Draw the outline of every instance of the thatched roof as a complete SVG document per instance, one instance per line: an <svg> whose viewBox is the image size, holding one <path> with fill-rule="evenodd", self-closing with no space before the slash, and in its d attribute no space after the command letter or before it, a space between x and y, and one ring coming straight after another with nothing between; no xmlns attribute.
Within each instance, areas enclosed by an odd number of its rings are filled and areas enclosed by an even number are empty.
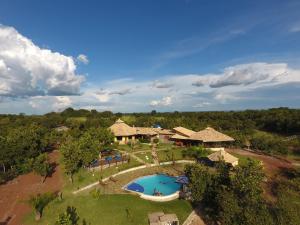
<svg viewBox="0 0 300 225"><path fill-rule="evenodd" d="M221 151L215 152L213 153L208 156L208 159L214 162L220 161L223 160L227 163L229 163L233 165L237 165L238 161L238 158L228 153L224 150L219 150Z"/></svg>
<svg viewBox="0 0 300 225"><path fill-rule="evenodd" d="M188 128L180 127L177 127L173 128L174 131L179 134L183 136L189 137L190 136L195 133L195 131L187 129Z"/></svg>
<svg viewBox="0 0 300 225"><path fill-rule="evenodd" d="M136 134L139 135L146 135L153 136L158 134L159 133L155 131L154 128L148 127L135 127L136 130Z"/></svg>
<svg viewBox="0 0 300 225"><path fill-rule="evenodd" d="M223 142L234 141L234 139L222 133L221 133L210 127L207 127L207 128L198 132L196 132L190 136L191 141L192 140L196 140L204 142Z"/></svg>
<svg viewBox="0 0 300 225"><path fill-rule="evenodd" d="M158 133L164 135L172 135L175 133L171 130L167 129L162 129L158 130Z"/></svg>
<svg viewBox="0 0 300 225"><path fill-rule="evenodd" d="M136 129L132 127L131 127L125 123L125 122L120 119L118 119L113 125L109 127L109 128L114 135L117 136L131 136L136 135Z"/></svg>
<svg viewBox="0 0 300 225"><path fill-rule="evenodd" d="M171 139L175 139L184 140L189 140L189 137L184 136L177 134L173 134L175 135L171 136Z"/></svg>

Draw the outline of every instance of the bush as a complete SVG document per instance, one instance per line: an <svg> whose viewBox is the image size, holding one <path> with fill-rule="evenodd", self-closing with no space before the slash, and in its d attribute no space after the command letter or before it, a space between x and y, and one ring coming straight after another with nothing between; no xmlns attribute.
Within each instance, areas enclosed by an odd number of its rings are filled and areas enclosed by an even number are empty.
<svg viewBox="0 0 300 225"><path fill-rule="evenodd" d="M273 135L265 133L257 133L253 135L250 140L251 148L265 152L271 154L281 154L285 155L288 153L288 149L285 142L280 137Z"/></svg>
<svg viewBox="0 0 300 225"><path fill-rule="evenodd" d="M31 205L35 212L35 219L39 221L42 216L43 209L53 200L56 198L55 194L51 193L45 193L43 194L39 194L35 196L31 196L29 200L28 201L29 204Z"/></svg>

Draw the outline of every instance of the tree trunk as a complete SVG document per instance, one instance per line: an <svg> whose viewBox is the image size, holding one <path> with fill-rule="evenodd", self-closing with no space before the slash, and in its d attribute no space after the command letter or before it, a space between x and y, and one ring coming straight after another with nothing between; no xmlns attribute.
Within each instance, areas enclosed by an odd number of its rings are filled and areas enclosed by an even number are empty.
<svg viewBox="0 0 300 225"><path fill-rule="evenodd" d="M44 183L47 177L48 176L43 176L42 179L42 183Z"/></svg>
<svg viewBox="0 0 300 225"><path fill-rule="evenodd" d="M40 212L36 210L35 213L35 220L38 221L41 219L41 213Z"/></svg>
<svg viewBox="0 0 300 225"><path fill-rule="evenodd" d="M5 174L6 172L6 168L4 163L2 163L3 171Z"/></svg>
<svg viewBox="0 0 300 225"><path fill-rule="evenodd" d="M73 185L73 174L70 175L70 180Z"/></svg>

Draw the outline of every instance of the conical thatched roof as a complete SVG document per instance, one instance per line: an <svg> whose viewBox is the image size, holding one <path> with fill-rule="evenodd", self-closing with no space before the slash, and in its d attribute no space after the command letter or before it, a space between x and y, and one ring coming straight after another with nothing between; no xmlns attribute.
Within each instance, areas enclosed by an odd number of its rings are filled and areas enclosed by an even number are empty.
<svg viewBox="0 0 300 225"><path fill-rule="evenodd" d="M215 152L213 153L208 156L208 159L214 162L220 161L223 160L227 163L229 163L233 165L237 165L238 163L238 158L237 158L234 156L228 153L224 150L219 150L221 151Z"/></svg>
<svg viewBox="0 0 300 225"><path fill-rule="evenodd" d="M114 135L117 136L131 136L136 135L136 129L132 127L131 127L125 123L125 122L120 119L118 119L113 125L109 127L109 128Z"/></svg>
<svg viewBox="0 0 300 225"><path fill-rule="evenodd" d="M174 131L179 134L183 136L190 137L193 133L194 135L195 131L187 129L188 128L180 127L177 127L173 128Z"/></svg>
<svg viewBox="0 0 300 225"><path fill-rule="evenodd" d="M207 127L207 128L198 132L196 132L190 136L191 141L192 140L196 140L204 142L223 142L234 141L234 139L222 133L217 131L214 129L210 127Z"/></svg>

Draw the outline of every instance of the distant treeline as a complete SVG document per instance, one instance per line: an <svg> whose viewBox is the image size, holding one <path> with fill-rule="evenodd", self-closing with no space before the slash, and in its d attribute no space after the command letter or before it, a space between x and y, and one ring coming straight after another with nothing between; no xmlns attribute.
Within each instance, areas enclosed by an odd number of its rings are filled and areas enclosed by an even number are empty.
<svg viewBox="0 0 300 225"><path fill-rule="evenodd" d="M1 128L8 126L18 126L32 123L36 123L49 128L56 127L60 125L90 127L108 127L114 123L116 119L122 117L128 124L138 126L151 126L158 124L164 128L172 128L177 126L181 126L198 131L208 126L211 126L222 131L241 131L249 129L256 129L285 135L300 134L300 109L278 108L263 110L230 111L194 112L168 112L162 113L154 111L147 113L113 113L109 111L99 112L92 110L91 111L82 109L78 110L72 108L68 108L59 114L54 112L39 116L13 115L0 115L0 124Z"/></svg>

